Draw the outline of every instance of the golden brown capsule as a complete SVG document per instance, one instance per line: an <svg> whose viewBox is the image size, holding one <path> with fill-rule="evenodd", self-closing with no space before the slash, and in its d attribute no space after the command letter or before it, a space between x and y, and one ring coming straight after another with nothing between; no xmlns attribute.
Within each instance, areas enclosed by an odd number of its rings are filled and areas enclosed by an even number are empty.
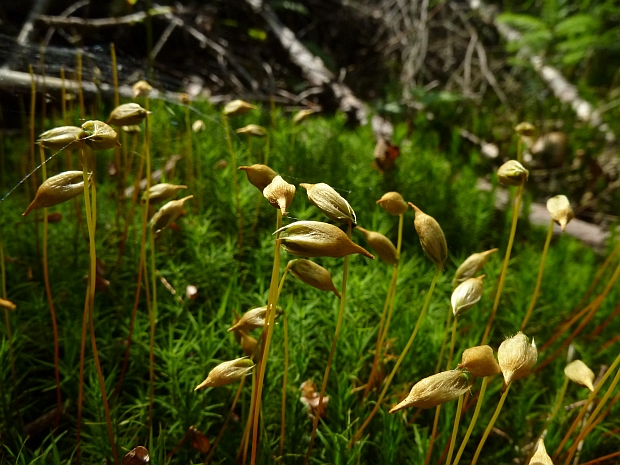
<svg viewBox="0 0 620 465"><path fill-rule="evenodd" d="M246 312L233 326L228 329L228 332L241 330L244 331L250 331L264 326L267 312L267 306L263 306L254 308ZM276 316L283 312L279 305L276 309Z"/></svg>
<svg viewBox="0 0 620 465"><path fill-rule="evenodd" d="M323 212L327 216L334 221L342 223L346 223L351 222L354 226L356 223L356 217L355 213L347 201L330 186L325 183L312 184L304 183L299 184L306 189L309 200Z"/></svg>
<svg viewBox="0 0 620 465"><path fill-rule="evenodd" d="M287 215L287 210L293 200L296 190L295 186L284 181L282 177L278 175L271 182L263 191L263 195L273 207L281 209L282 215Z"/></svg>
<svg viewBox="0 0 620 465"><path fill-rule="evenodd" d="M471 278L458 285L456 289L452 292L451 301L452 311L456 317L468 310L478 302L482 298L483 285L482 281L485 275L475 278Z"/></svg>
<svg viewBox="0 0 620 465"><path fill-rule="evenodd" d="M529 172L522 164L515 160L510 160L499 167L497 174L500 184L515 186L519 186L528 180Z"/></svg>
<svg viewBox="0 0 620 465"><path fill-rule="evenodd" d="M232 117L245 114L252 109L257 109L257 107L246 102L242 100L234 100L225 105L223 112L224 116Z"/></svg>
<svg viewBox="0 0 620 465"><path fill-rule="evenodd" d="M352 254L360 254L372 259L375 257L360 246L356 244L341 230L337 227L327 223L312 221L298 221L284 227L275 232L282 233L280 240L284 249L290 253L301 256L310 257L327 257L340 258Z"/></svg>
<svg viewBox="0 0 620 465"><path fill-rule="evenodd" d="M268 134L264 127L254 124L250 124L242 128L237 129L235 133L244 134L248 136L259 137L264 137Z"/></svg>
<svg viewBox="0 0 620 465"><path fill-rule="evenodd" d="M297 259L289 261L288 267L292 275L301 281L308 285L320 290L334 292L339 298L341 297L333 282L331 275L328 270L312 261L305 259Z"/></svg>
<svg viewBox="0 0 620 465"><path fill-rule="evenodd" d="M139 124L151 113L136 103L127 103L117 106L111 113L107 122L107 124L117 126L130 126Z"/></svg>
<svg viewBox="0 0 620 465"><path fill-rule="evenodd" d="M8 300L1 298L0 299L0 308L2 308L11 311L16 309L16 305L12 302Z"/></svg>
<svg viewBox="0 0 620 465"><path fill-rule="evenodd" d="M457 269L452 283L453 288L455 288L461 283L470 278L474 277L485 265L490 255L498 251L498 248L479 253L475 253L469 256Z"/></svg>
<svg viewBox="0 0 620 465"><path fill-rule="evenodd" d="M194 197L191 195L179 200L174 200L167 203L160 208L151 219L150 226L156 234L158 234L185 213L184 204L188 200Z"/></svg>
<svg viewBox="0 0 620 465"><path fill-rule="evenodd" d="M409 394L405 399L390 410L391 413L410 407L414 406L421 409L426 409L431 408L458 398L468 390L468 377L465 372L458 370L450 370L433 375L423 379L414 385Z"/></svg>
<svg viewBox="0 0 620 465"><path fill-rule="evenodd" d="M41 184L37 191L34 199L22 215L25 216L34 209L50 207L57 205L73 198L84 192L83 171L67 171L51 177Z"/></svg>
<svg viewBox="0 0 620 465"><path fill-rule="evenodd" d="M463 353L462 357L462 361L457 368L466 369L473 377L481 377L492 376L500 373L501 371L500 367L496 360L491 347L486 345L467 348Z"/></svg>
<svg viewBox="0 0 620 465"><path fill-rule="evenodd" d="M213 368L206 379L195 388L194 391L207 387L216 387L229 384L239 380L251 372L251 371L255 364L249 359L245 357L222 363Z"/></svg>
<svg viewBox="0 0 620 465"><path fill-rule="evenodd" d="M293 122L296 124L301 122L308 118L311 115L317 112L316 110L310 109L304 109L295 114L293 118Z"/></svg>
<svg viewBox="0 0 620 465"><path fill-rule="evenodd" d="M81 127L71 126L63 126L48 130L39 135L38 143L45 148L53 151L57 151L65 149L73 149L80 146L81 142L78 138L82 131Z"/></svg>
<svg viewBox="0 0 620 465"><path fill-rule="evenodd" d="M551 457L547 454L543 439L542 438L538 440L537 448L535 453L532 457L528 463L528 465L554 465Z"/></svg>
<svg viewBox="0 0 620 465"><path fill-rule="evenodd" d="M137 134L141 132L141 130L140 126L136 125L132 125L128 126L122 126L121 128L125 133L130 134Z"/></svg>
<svg viewBox="0 0 620 465"><path fill-rule="evenodd" d="M152 203L168 199L174 197L180 190L188 188L184 185L177 185L166 183L161 183L150 187L148 191L143 194L143 201L148 197L150 202Z"/></svg>
<svg viewBox="0 0 620 465"><path fill-rule="evenodd" d="M107 150L121 145L118 141L118 134L107 124L97 120L90 120L81 125L83 130L79 135L79 139L84 141L92 150Z"/></svg>
<svg viewBox="0 0 620 465"><path fill-rule="evenodd" d="M509 384L513 381L523 378L530 374L531 369L536 363L538 354L534 339L530 343L528 339L522 332L518 332L515 336L508 338L502 342L498 350L498 360L504 379L505 385Z"/></svg>
<svg viewBox="0 0 620 465"><path fill-rule="evenodd" d="M561 230L564 231L567 225L574 217L574 213L569 201L565 195L557 195L547 200L547 208L553 220L561 226Z"/></svg>
<svg viewBox="0 0 620 465"><path fill-rule="evenodd" d="M565 375L572 381L576 383L587 387L590 391L594 391L594 387L593 383L595 378L593 371L581 360L575 360L567 365L564 370Z"/></svg>
<svg viewBox="0 0 620 465"><path fill-rule="evenodd" d="M370 231L358 226L356 230L363 233L369 246L377 254L380 259L389 265L394 265L398 263L399 259L397 250L391 240L381 233Z"/></svg>
<svg viewBox="0 0 620 465"><path fill-rule="evenodd" d="M418 207L409 202L409 206L414 209L415 213L414 225L419 237L420 242L423 249L428 258L432 260L437 265L442 266L446 259L448 254L446 240L443 231L438 223L435 219L421 211Z"/></svg>
<svg viewBox="0 0 620 465"><path fill-rule="evenodd" d="M379 205L385 210L392 215L397 216L403 214L408 210L408 206L402 195L397 192L386 192L376 203Z"/></svg>
<svg viewBox="0 0 620 465"><path fill-rule="evenodd" d="M192 131L195 133L199 133L204 131L205 129L206 131L206 125L204 121L199 119L199 120L194 121L192 125Z"/></svg>
<svg viewBox="0 0 620 465"><path fill-rule="evenodd" d="M262 193L266 187L270 184L277 175L278 174L266 165L260 164L255 164L250 166L241 166L237 169L245 171L249 182L260 190Z"/></svg>
<svg viewBox="0 0 620 465"><path fill-rule="evenodd" d="M534 126L531 123L527 122L522 122L516 125L514 129L520 136L532 137L535 136L536 130Z"/></svg>
<svg viewBox="0 0 620 465"><path fill-rule="evenodd" d="M147 98L152 90L152 87L148 82L144 80L140 80L135 83L132 88L133 92L133 98L137 98L143 96Z"/></svg>

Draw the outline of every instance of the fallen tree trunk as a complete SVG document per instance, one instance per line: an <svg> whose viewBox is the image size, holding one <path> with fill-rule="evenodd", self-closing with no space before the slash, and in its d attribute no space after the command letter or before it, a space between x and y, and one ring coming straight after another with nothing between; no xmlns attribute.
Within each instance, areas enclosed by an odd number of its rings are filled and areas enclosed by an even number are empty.
<svg viewBox="0 0 620 465"><path fill-rule="evenodd" d="M567 81L557 69L545 64L543 57L534 53L526 47L521 47L521 53L527 58L534 69L551 90L558 100L571 106L580 120L599 130L604 136L606 141L611 144L616 142L616 136L607 123L603 121L599 112L587 101L580 96L576 87ZM489 6L478 0L469 0L469 5L471 9L478 12L484 21L493 25L504 39L508 41L520 41L522 36L519 32L496 20L498 12L494 6Z"/></svg>

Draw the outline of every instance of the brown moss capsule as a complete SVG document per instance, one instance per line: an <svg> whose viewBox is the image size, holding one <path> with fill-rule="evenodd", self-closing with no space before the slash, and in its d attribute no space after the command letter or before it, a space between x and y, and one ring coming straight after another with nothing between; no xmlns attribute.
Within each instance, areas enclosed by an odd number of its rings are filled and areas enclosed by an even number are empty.
<svg viewBox="0 0 620 465"><path fill-rule="evenodd" d="M124 456L123 460L121 465L142 465L146 464L150 462L150 458L149 451L145 447L141 446L137 446Z"/></svg>
<svg viewBox="0 0 620 465"><path fill-rule="evenodd" d="M122 126L121 128L125 133L130 134L138 134L142 131L141 130L140 126L136 125L132 125L128 126Z"/></svg>
<svg viewBox="0 0 620 465"><path fill-rule="evenodd" d="M334 292L339 298L341 297L333 282L331 275L327 269L307 259L296 259L288 262L288 267L292 275L301 281L308 285L320 290Z"/></svg>
<svg viewBox="0 0 620 465"><path fill-rule="evenodd" d="M151 113L136 103L126 103L115 108L111 113L107 122L107 124L117 126L125 126L138 125Z"/></svg>
<svg viewBox="0 0 620 465"><path fill-rule="evenodd" d="M515 160L510 160L499 167L498 172L497 172L499 181L501 184L515 186L519 186L528 180L529 172L522 164Z"/></svg>
<svg viewBox="0 0 620 465"><path fill-rule="evenodd" d="M11 311L16 309L16 305L12 302L8 300L1 298L0 299L0 308L2 308Z"/></svg>
<svg viewBox="0 0 620 465"><path fill-rule="evenodd" d="M239 331L241 338L240 344L244 355L248 356L252 356L258 343L257 339L249 335L243 331Z"/></svg>
<svg viewBox="0 0 620 465"><path fill-rule="evenodd" d="M594 387L593 383L595 378L593 371L581 360L575 360L567 365L564 370L565 375L572 381L580 385L587 387L590 391L594 391Z"/></svg>
<svg viewBox="0 0 620 465"><path fill-rule="evenodd" d="M363 233L368 244L378 256L383 261L389 265L394 265L398 263L399 259L397 249L389 238L378 232L370 231L358 226L356 230Z"/></svg>
<svg viewBox="0 0 620 465"><path fill-rule="evenodd" d="M153 88L148 82L144 80L140 80L135 83L132 87L133 93L133 98L137 98L142 96L144 97L148 97Z"/></svg>
<svg viewBox="0 0 620 465"><path fill-rule="evenodd" d="M316 110L310 109L304 109L295 114L293 118L293 122L296 124L301 122L308 118L311 115L317 112Z"/></svg>
<svg viewBox="0 0 620 465"><path fill-rule="evenodd" d="M531 123L527 122L522 122L515 126L514 130L521 136L531 137L535 136L536 130L534 126Z"/></svg>
<svg viewBox="0 0 620 465"><path fill-rule="evenodd" d="M535 453L532 457L528 463L528 465L554 465L551 457L547 454L543 439L542 438L538 440L537 448Z"/></svg>
<svg viewBox="0 0 620 465"><path fill-rule="evenodd" d="M407 203L401 195L397 192L387 192L375 203L379 205L385 210L392 215L397 216L405 213L408 209Z"/></svg>
<svg viewBox="0 0 620 465"><path fill-rule="evenodd" d="M79 135L79 139L84 141L92 150L107 150L121 145L118 141L118 134L107 124L97 120L90 120L81 125L83 130Z"/></svg>
<svg viewBox="0 0 620 465"><path fill-rule="evenodd" d="M145 201L148 196L150 202L153 203L165 200L174 197L179 191L188 188L184 185L177 185L166 183L162 183L150 187L149 191L144 193L142 199Z"/></svg>
<svg viewBox="0 0 620 465"><path fill-rule="evenodd" d="M282 215L286 215L288 206L292 203L296 190L295 186L284 181L281 176L276 176L271 182L263 191L263 195L270 203L273 207L278 208L282 211Z"/></svg>
<svg viewBox="0 0 620 465"><path fill-rule="evenodd" d="M259 137L264 137L268 134L264 127L254 124L250 124L242 128L237 129L235 133L244 134L248 136Z"/></svg>
<svg viewBox="0 0 620 465"><path fill-rule="evenodd" d="M480 277L468 279L459 285L457 287L453 292L451 298L451 302L452 310L455 316L458 316L468 310L478 302L482 298L483 285L482 281L485 275L480 276Z"/></svg>
<svg viewBox="0 0 620 465"><path fill-rule="evenodd" d="M241 330L244 331L250 331L254 329L264 327L267 311L267 306L263 306L261 307L253 308L245 313L232 327L228 329L228 332ZM280 314L283 310L279 307L276 307L276 316Z"/></svg>
<svg viewBox="0 0 620 465"><path fill-rule="evenodd" d="M237 169L245 171L249 182L256 187L262 192L273 180L277 175L277 173L269 167L265 165L261 164L255 164L250 166L241 166Z"/></svg>
<svg viewBox="0 0 620 465"><path fill-rule="evenodd" d="M209 373L207 378L194 389L195 391L206 387L216 387L229 384L239 380L251 372L251 371L255 364L249 359L244 357L222 363L218 365Z"/></svg>
<svg viewBox="0 0 620 465"><path fill-rule="evenodd" d="M498 248L479 253L475 253L469 256L457 269L452 283L453 288L455 288L461 283L470 278L474 277L485 265L490 255L498 251Z"/></svg>
<svg viewBox="0 0 620 465"><path fill-rule="evenodd" d="M325 183L312 184L304 183L299 184L306 189L309 200L323 212L327 216L334 221L342 223L346 223L351 222L354 226L356 223L356 217L355 213L347 201L330 186Z"/></svg>
<svg viewBox="0 0 620 465"><path fill-rule="evenodd" d="M426 409L431 408L458 398L468 390L468 378L467 374L459 370L450 370L433 375L423 379L414 385L409 394L405 399L390 410L391 413L410 407L414 406L421 409Z"/></svg>
<svg viewBox="0 0 620 465"><path fill-rule="evenodd" d="M538 354L534 340L530 343L528 339L522 332L518 332L515 336L508 338L502 342L498 350L498 360L504 379L505 385L529 375L532 367L536 364Z"/></svg>
<svg viewBox="0 0 620 465"><path fill-rule="evenodd" d="M496 360L491 347L486 345L467 348L463 353L462 357L462 361L457 368L466 369L473 377L481 377L492 376L500 373L501 371L500 367Z"/></svg>
<svg viewBox="0 0 620 465"><path fill-rule="evenodd" d="M39 135L38 143L43 147L53 151L57 151L65 149L73 149L80 146L81 142L78 138L82 131L81 127L71 126L63 126L48 130Z"/></svg>
<svg viewBox="0 0 620 465"><path fill-rule="evenodd" d="M206 125L204 121L202 120L197 120L193 122L192 126L192 130L194 133L198 133L202 132L206 129Z"/></svg>
<svg viewBox="0 0 620 465"><path fill-rule="evenodd" d="M442 266L446 259L448 254L445 236L440 226L436 220L423 212L409 201L409 206L414 209L415 213L414 225L419 237L420 242L423 249L428 258L432 260L437 265Z"/></svg>
<svg viewBox="0 0 620 465"><path fill-rule="evenodd" d="M277 231L282 233L280 240L284 249L290 253L301 256L310 257L326 257L341 258L347 255L354 254L360 254L372 259L375 257L360 246L351 241L347 235L337 227L327 223L312 221L298 221L282 228Z"/></svg>
<svg viewBox="0 0 620 465"><path fill-rule="evenodd" d="M50 207L57 205L73 198L84 192L83 171L67 171L51 177L41 184L37 191L34 199L22 215L25 216L34 209Z"/></svg>
<svg viewBox="0 0 620 465"><path fill-rule="evenodd" d="M185 213L184 203L188 200L193 198L193 194L182 199L170 201L161 207L155 214L151 220L150 225L156 234L158 234Z"/></svg>
<svg viewBox="0 0 620 465"><path fill-rule="evenodd" d="M562 231L564 231L567 225L574 217L574 213L569 201L565 195L557 195L547 200L547 208L553 220L561 226Z"/></svg>
<svg viewBox="0 0 620 465"><path fill-rule="evenodd" d="M246 102L242 100L234 100L225 105L222 113L226 116L232 117L245 114L252 109L257 109L257 107Z"/></svg>

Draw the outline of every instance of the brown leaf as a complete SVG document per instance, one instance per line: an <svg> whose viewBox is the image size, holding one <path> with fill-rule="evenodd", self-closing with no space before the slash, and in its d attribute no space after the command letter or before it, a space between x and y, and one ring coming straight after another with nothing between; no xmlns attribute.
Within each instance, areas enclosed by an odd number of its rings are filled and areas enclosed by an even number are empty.
<svg viewBox="0 0 620 465"><path fill-rule="evenodd" d="M195 428L196 427L191 426L190 429L191 434L192 446L202 454L205 454L209 452L211 446L209 441L207 437L200 431Z"/></svg>
<svg viewBox="0 0 620 465"><path fill-rule="evenodd" d="M142 446L138 446L126 454L122 461L122 465L142 465L150 462L150 458L148 450Z"/></svg>

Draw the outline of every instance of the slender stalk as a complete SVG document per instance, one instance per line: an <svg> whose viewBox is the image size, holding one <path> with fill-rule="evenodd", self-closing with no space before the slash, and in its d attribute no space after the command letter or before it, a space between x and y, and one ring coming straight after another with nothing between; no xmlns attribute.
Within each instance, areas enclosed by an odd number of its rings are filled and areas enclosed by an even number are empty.
<svg viewBox="0 0 620 465"><path fill-rule="evenodd" d="M535 306L538 297L543 276L546 258L553 233L554 223L553 218L550 222L546 239L543 250L536 284L535 288L530 305L527 311L523 321L521 325L521 331L524 331L528 321Z"/></svg>
<svg viewBox="0 0 620 465"><path fill-rule="evenodd" d="M392 371L386 381L383 389L373 409L362 425L358 430L349 443L348 447L351 448L356 441L360 438L364 430L368 425L380 407L390 385L397 371L414 341L429 306L432 295L440 272L443 264L438 264L423 306L413 331L406 345L398 359Z"/></svg>
<svg viewBox="0 0 620 465"><path fill-rule="evenodd" d="M464 394L459 397L456 414L453 427L448 454L445 464L449 465L452 458L453 453L457 435L462 411L463 401L465 394Z"/></svg>
<svg viewBox="0 0 620 465"><path fill-rule="evenodd" d="M190 115L190 109L189 105L185 105L185 126L186 132L185 136L186 144L185 143L186 160L188 183L189 188L191 192L196 192L195 188L194 169L193 151L192 142L192 133Z"/></svg>
<svg viewBox="0 0 620 465"><path fill-rule="evenodd" d="M317 429L323 406L323 401L326 389L330 371L341 327L345 309L347 285L349 265L349 255L344 257L343 277L342 284L340 306L335 332L327 362L319 397L319 402L313 422L313 427L307 452L304 461L304 465L307 465L309 462L316 434ZM347 236L351 238L352 228L352 224L349 220Z"/></svg>
<svg viewBox="0 0 620 465"><path fill-rule="evenodd" d="M482 383L481 388L476 405L474 413L460 447L458 451L454 461L452 465L458 465L460 459L464 451L468 441L470 437L479 415L483 401L488 382L490 377L484 377ZM446 465L450 465L447 460Z"/></svg>
<svg viewBox="0 0 620 465"><path fill-rule="evenodd" d="M276 236L276 240L272 273L268 303L266 338L263 347L263 353L259 362L259 372L257 381L255 402L253 417L252 445L251 464L255 465L258 446L258 425L262 396L262 390L273 330L278 296L277 291L280 263L280 243L279 232ZM282 221L282 213L279 208L277 211L277 230L281 229ZM223 120L227 121L225 115Z"/></svg>
<svg viewBox="0 0 620 465"><path fill-rule="evenodd" d="M242 239L243 223L242 216L239 193L239 187L237 171L237 164L229 128L228 119L226 115L222 115L222 118L225 129L226 136L229 152L231 156L235 195L236 200L238 223L238 259L241 264L242 257Z"/></svg>
<svg viewBox="0 0 620 465"><path fill-rule="evenodd" d="M584 425L568 452L568 457L564 465L569 465L569 464L576 452L580 442L584 440L590 431L590 427L606 403L620 380L620 370L616 370L616 374L610 385L599 403Z"/></svg>
<svg viewBox="0 0 620 465"><path fill-rule="evenodd" d="M80 109L80 118L83 120L85 117L85 110L83 90L82 83L82 50L78 48L77 55L77 73L78 89L78 93Z"/></svg>
<svg viewBox="0 0 620 465"><path fill-rule="evenodd" d="M52 296L49 276L48 259L48 208L43 208L43 269L46 295L50 309L52 323L54 346L54 365L56 385L57 412L56 417L56 426L58 426L62 412L62 399L60 383L59 362L59 339L57 322L55 309ZM45 161L45 153L42 144L39 147L41 161L42 177L43 183L47 178L47 173Z"/></svg>
<svg viewBox="0 0 620 465"><path fill-rule="evenodd" d="M252 231L255 230L258 223L259 213L260 208L261 204L261 200L263 196L261 192L259 192L257 198L254 217L252 225ZM266 137L265 148L264 165L268 165L270 145L270 140L269 133L266 133L265 137Z"/></svg>
<svg viewBox="0 0 620 465"><path fill-rule="evenodd" d="M224 423L216 439L212 445L206 458L203 464L208 464L224 433L226 429L231 418L237 403L242 391L245 381L246 377L243 377L240 382L232 404Z"/></svg>
<svg viewBox="0 0 620 465"><path fill-rule="evenodd" d="M152 429L153 411L155 384L155 359L154 355L155 339L155 329L157 317L157 294L156 279L155 252L155 245L153 228L150 228L150 235L151 263L151 278L152 282L151 286L152 292L151 291L152 302L149 313L149 326L150 330L149 353L149 398L148 421L149 429Z"/></svg>
<svg viewBox="0 0 620 465"><path fill-rule="evenodd" d="M89 295L89 320L91 344L103 402L109 437L115 464L119 464L107 396L105 387L105 383L97 349L94 326L94 302L96 271L96 255L95 238L96 216L96 183L94 173L93 174L91 183L93 192L92 205L92 210L89 191L88 166L88 155L83 150L83 176L86 214L89 237L90 262L88 291Z"/></svg>
<svg viewBox="0 0 620 465"><path fill-rule="evenodd" d="M30 166L29 170L32 172L31 183L32 192L36 194L37 188L37 184L35 166L35 135L36 89L36 85L32 66L29 64L29 69L31 80L31 95L29 121L29 135L30 157ZM34 223L36 256L40 258L39 233L39 210L35 210L35 219Z"/></svg>
<svg viewBox="0 0 620 465"><path fill-rule="evenodd" d="M454 354L455 344L457 329L457 322L458 318L459 317L455 316L453 322L451 341L449 355L446 367L446 370L450 370L451 368L453 358Z"/></svg>
<svg viewBox="0 0 620 465"><path fill-rule="evenodd" d="M115 155L115 162L117 182L116 211L116 227L117 231L120 231L120 224L121 212L124 202L121 200L123 195L123 172L121 162L121 148L117 145L114 149ZM112 74L113 79L114 97L114 104L115 108L119 106L120 102L118 86L117 61L115 47L114 43L110 43L110 50Z"/></svg>
<svg viewBox="0 0 620 465"><path fill-rule="evenodd" d="M280 447L279 451L280 463L284 463L283 454L284 450L286 427L286 391L288 378L289 360L289 348L288 325L288 319L285 311L283 315L284 357L284 368L282 386L281 415L281 424ZM281 278L278 290L278 299L280 295L287 275L290 267L287 265Z"/></svg>
<svg viewBox="0 0 620 465"><path fill-rule="evenodd" d="M488 322L480 345L486 345L490 331L498 308L509 263L510 257L515 235L518 218L521 205L524 187L524 180L518 188L512 219L511 229L507 248L501 272L498 286L492 311Z"/></svg>
<svg viewBox="0 0 620 465"><path fill-rule="evenodd" d="M251 406L248 416L241 445L237 455L237 460L241 455L242 457L241 465L245 465L246 462L250 436L252 427L254 414L253 407L255 402L256 396L256 386L257 376L255 370L252 373L252 381Z"/></svg>
<svg viewBox="0 0 620 465"><path fill-rule="evenodd" d="M88 307L90 292L88 283L87 286L87 291L84 304L81 337L80 353L79 374L79 386L78 395L77 418L77 444L76 449L77 463L80 464L81 454L81 441L82 411L84 395L83 394L84 376L85 354L87 332L88 316Z"/></svg>
<svg viewBox="0 0 620 465"><path fill-rule="evenodd" d="M518 134L517 149L517 161L520 163L522 163L523 156L522 151L522 145L523 145L521 136L519 135Z"/></svg>
<svg viewBox="0 0 620 465"><path fill-rule="evenodd" d="M429 465L432 454L435 439L441 410L441 404L436 406L435 415L432 429L430 437L429 445L425 459L424 465Z"/></svg>
<svg viewBox="0 0 620 465"><path fill-rule="evenodd" d="M65 71L63 67L60 68L61 88L61 106L62 120L64 125L68 124L67 114L66 99L66 92L65 75Z"/></svg>
<svg viewBox="0 0 620 465"><path fill-rule="evenodd" d="M476 464L486 440L500 413L510 388L511 384L510 382L505 388L501 396L497 407L483 435L473 458L471 465L475 465Z"/></svg>
<svg viewBox="0 0 620 465"><path fill-rule="evenodd" d="M13 392L15 396L15 401L16 405L14 410L16 410L18 415L19 423L21 423L21 418L20 409L18 403L17 377L16 372L12 330L10 320L9 311L6 307L4 311L7 336L9 349L9 355L11 370L11 377ZM0 260L1 282L1 286L2 298L7 299L6 277L5 259L2 238L0 234Z"/></svg>
<svg viewBox="0 0 620 465"><path fill-rule="evenodd" d="M118 82L117 63L117 59L116 54L115 47L114 43L110 43L110 49L112 72L114 92L114 104L115 108L120 105L119 88Z"/></svg>
<svg viewBox="0 0 620 465"><path fill-rule="evenodd" d="M448 314L446 319L446 323L444 331L444 334L437 363L434 370L434 373L438 373L441 366L449 332L450 334L450 326L452 322L452 317L453 313L451 309L449 309Z"/></svg>
<svg viewBox="0 0 620 465"><path fill-rule="evenodd" d="M369 377L363 396L364 399L374 386L375 379L377 372L382 349L384 342L387 337L395 303L398 272L399 266L399 261L394 266L390 285L384 306L380 322L374 356L373 363ZM397 256L400 262L400 257L402 245L402 234L404 219L404 214L400 214L399 219L397 247ZM387 311L387 321L386 318L386 309Z"/></svg>

